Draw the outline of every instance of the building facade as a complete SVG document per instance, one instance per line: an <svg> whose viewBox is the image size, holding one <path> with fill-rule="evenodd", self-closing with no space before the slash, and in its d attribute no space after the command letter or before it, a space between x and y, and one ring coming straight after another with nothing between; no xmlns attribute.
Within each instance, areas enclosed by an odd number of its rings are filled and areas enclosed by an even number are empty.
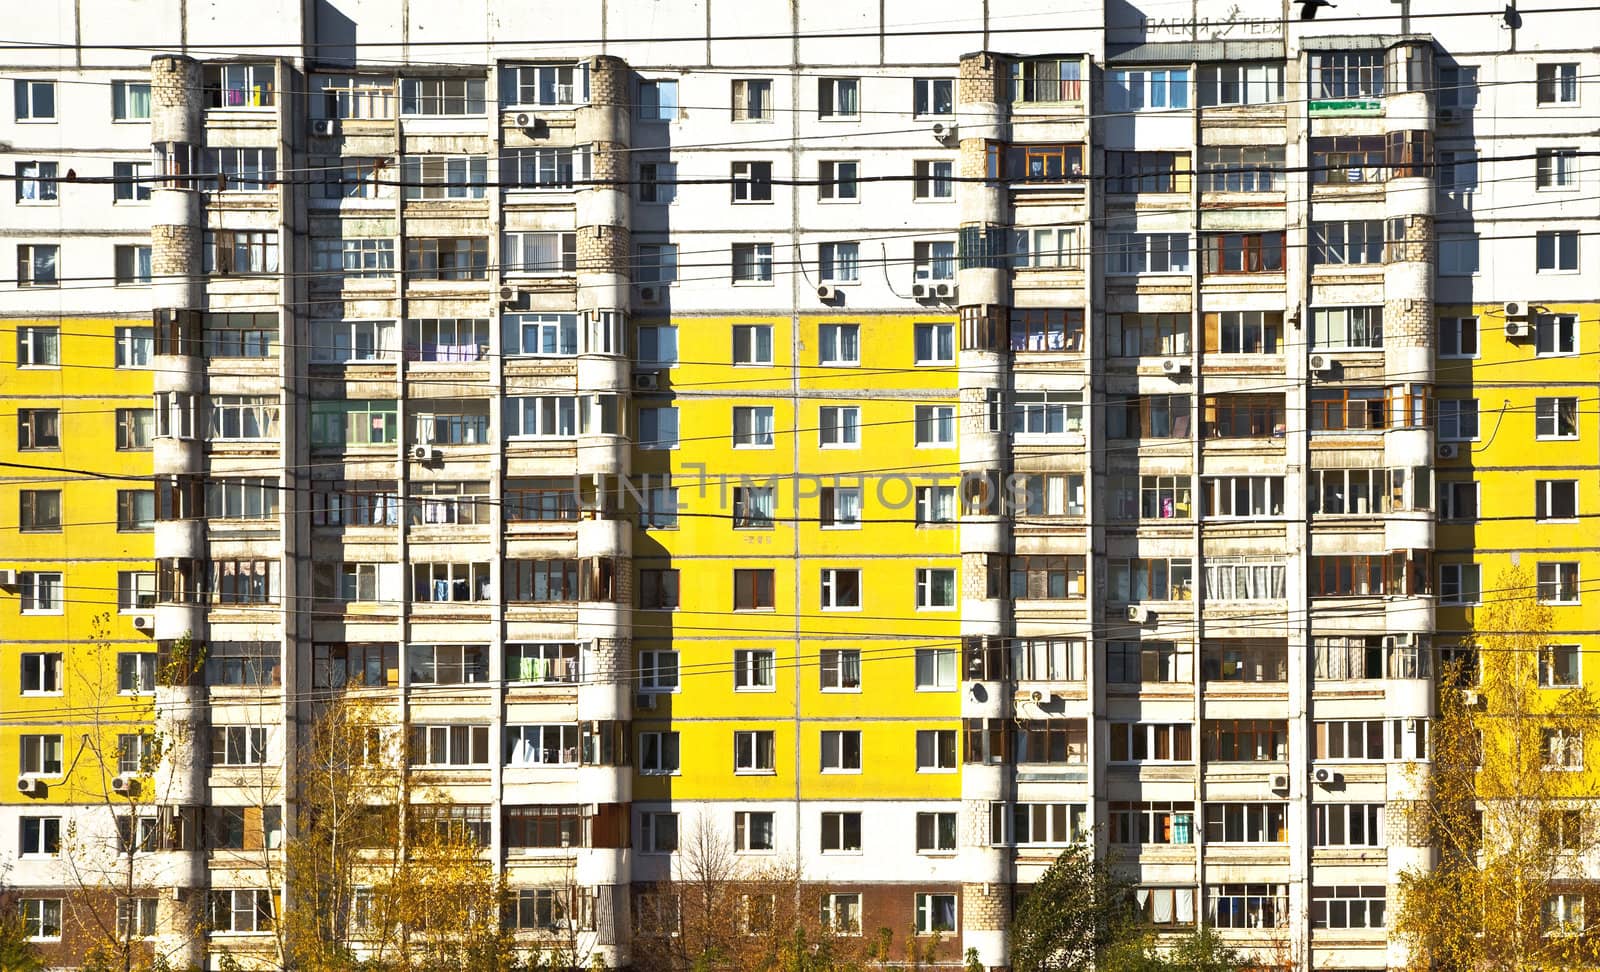
<svg viewBox="0 0 1600 972"><path fill-rule="evenodd" d="M1519 28L1431 4L1308 21L1279 6L1058 9L1042 0L901 2L856 14L810 0L764 5L615 0L591 10L446 4L156 5L132 21L113 3L77 0L72 34L42 23L2 54L13 109L0 118L0 166L16 190L0 230L18 272L0 291L7 336L0 387L18 431L3 447L0 734L19 783L0 794L0 877L53 963L70 966L109 919L177 962L268 961L285 829L292 831L297 752L318 707L346 687L387 714L416 781L441 794L518 893L561 905L516 910L529 943L569 932L614 966L672 910L661 896L688 844L712 834L742 861L792 864L838 931L938 940L939 961L1004 967L1015 898L1069 842L1090 840L1133 878L1147 920L1174 933L1204 921L1266 961L1377 970L1406 960L1385 929L1401 874L1434 860L1414 808L1425 793L1437 670L1501 565L1529 558L1571 650L1553 686L1582 682L1585 475L1588 279L1594 52L1570 49L1559 17L1530 11Z"/></svg>

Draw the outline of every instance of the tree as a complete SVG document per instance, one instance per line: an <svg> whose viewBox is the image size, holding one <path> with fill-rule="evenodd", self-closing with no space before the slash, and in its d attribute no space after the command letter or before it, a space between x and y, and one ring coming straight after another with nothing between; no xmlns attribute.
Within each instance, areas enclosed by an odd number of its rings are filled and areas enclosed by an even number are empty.
<svg viewBox="0 0 1600 972"><path fill-rule="evenodd" d="M1593 966L1600 955L1600 941L1582 925L1582 861L1595 847L1595 824L1585 825L1582 808L1591 789L1584 767L1584 731L1595 724L1596 698L1577 682L1575 657L1548 645L1552 611L1535 596L1528 572L1516 567L1499 576L1497 597L1477 613L1468 646L1478 658L1478 683L1469 693L1457 689L1472 679L1462 662L1442 673L1439 713L1430 733L1433 758L1427 798L1414 806L1415 821L1389 821L1390 833L1401 833L1402 822L1420 827L1438 849L1436 865L1404 872L1393 930L1410 948L1411 968L1437 970L1544 970Z"/></svg>
<svg viewBox="0 0 1600 972"><path fill-rule="evenodd" d="M1113 875L1104 862L1096 859L1091 844L1083 842L1068 846L1028 891L1017 906L1011 932L1011 961L1014 972L1094 972L1116 947L1142 938L1132 906L1131 887Z"/></svg>
<svg viewBox="0 0 1600 972"><path fill-rule="evenodd" d="M7 891L0 889L0 970L7 972L42 972L44 966L33 944L28 940L25 922L17 898Z"/></svg>
<svg viewBox="0 0 1600 972"><path fill-rule="evenodd" d="M1152 936L1137 938L1112 946L1104 966L1105 972L1240 972L1245 969L1261 967L1239 951L1225 944L1211 926L1201 925L1193 934L1158 945Z"/></svg>

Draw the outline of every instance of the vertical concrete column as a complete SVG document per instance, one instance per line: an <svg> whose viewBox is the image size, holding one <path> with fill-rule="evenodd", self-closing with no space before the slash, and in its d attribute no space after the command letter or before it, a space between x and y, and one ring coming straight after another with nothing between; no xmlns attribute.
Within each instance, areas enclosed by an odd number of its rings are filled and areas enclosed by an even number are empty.
<svg viewBox="0 0 1600 972"><path fill-rule="evenodd" d="M599 55L589 62L590 103L576 111L576 141L591 148L592 181L577 194L577 308L586 328L578 362L577 388L588 418L578 440L577 473L593 480L598 502L578 526L578 557L606 559L613 566L611 599L583 601L579 609L580 637L590 642L578 694L578 719L627 723L631 718L633 671L630 609L632 598L631 522L623 515L620 481L631 474L631 430L626 426L631 386L629 347L632 273L630 165L632 71L622 59ZM590 847L578 851L576 880L597 893L593 955L615 968L629 964L631 852L625 849ZM631 801L631 766L582 766L579 786L586 802L628 805ZM603 413L610 414L609 426L600 420Z"/></svg>
<svg viewBox="0 0 1600 972"><path fill-rule="evenodd" d="M1008 385L1007 330L1010 295L1009 264L1005 257L1010 235L1009 201L1003 181L988 181L990 147L1004 144L1008 126L1007 62L988 51L962 56L957 87L957 132L960 142L956 193L961 230L958 270L960 329L959 371L961 492L962 634L966 646L961 703L963 720L1008 720L1012 717L1010 692L1001 664L991 663L1005 654L998 643L1009 627L1008 592L989 583L993 571L1004 574L1004 558L1012 549L1005 495L1011 463L1001 404ZM1008 963L1012 868L1008 848L990 846L990 803L1004 801L1010 785L1008 765L962 762L962 831L961 868L964 880L960 913L962 943L988 968Z"/></svg>
<svg viewBox="0 0 1600 972"><path fill-rule="evenodd" d="M1384 363L1392 390L1412 396L1432 393L1436 327L1434 317L1435 221L1433 47L1427 41L1409 41L1389 48L1386 69L1388 88L1384 101L1389 177L1385 185L1386 247L1384 274ZM1428 719L1435 713L1432 679L1388 680L1385 707L1401 728L1405 763L1390 765L1385 819L1388 836L1389 898L1393 910L1402 873L1432 869L1434 857L1422 803L1428 786L1425 761L1417 750ZM1409 483L1406 510L1388 513L1385 527L1390 549L1411 552L1433 547L1435 506L1430 476L1435 461L1432 422L1394 413L1385 440L1385 464L1391 468L1405 468L1417 474ZM1420 643L1430 646L1435 626L1433 598L1412 593L1389 602L1388 618L1390 631L1415 633ZM1411 960L1403 943L1393 939L1389 946L1389 964L1401 967Z"/></svg>
<svg viewBox="0 0 1600 972"><path fill-rule="evenodd" d="M205 467L198 401L206 386L200 314L205 304L202 247L205 222L200 194L189 182L203 138L202 65L186 57L162 55L151 61L151 135L156 172L165 178L151 187L153 304L158 337L153 379L159 418L153 460L156 478L182 485L170 492L154 538L163 581L155 621L155 635L165 650L156 692L156 727L163 751L153 782L158 810L165 821L158 878L174 891L162 897L158 912L157 950L177 966L199 965L204 959L204 940L194 932L205 893L207 870L199 834L200 808L205 802L209 745L205 737L204 689L178 656L184 648L196 658L206 636L204 606L195 602L205 555L204 523L194 505L202 491L188 487Z"/></svg>

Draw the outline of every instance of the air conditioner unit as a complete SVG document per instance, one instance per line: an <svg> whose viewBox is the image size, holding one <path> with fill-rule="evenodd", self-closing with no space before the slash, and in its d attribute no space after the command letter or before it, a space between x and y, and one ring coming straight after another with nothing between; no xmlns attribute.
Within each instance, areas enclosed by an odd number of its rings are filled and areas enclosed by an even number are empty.
<svg viewBox="0 0 1600 972"><path fill-rule="evenodd" d="M1315 374L1326 374L1332 371L1335 362L1329 356L1320 354L1312 354L1308 360L1308 366L1310 371Z"/></svg>
<svg viewBox="0 0 1600 972"><path fill-rule="evenodd" d="M1270 789L1281 792L1289 790L1289 776L1280 774L1271 776L1270 781Z"/></svg>
<svg viewBox="0 0 1600 972"><path fill-rule="evenodd" d="M1504 332L1507 339L1526 339L1532 335L1532 326L1530 322L1523 320L1508 320L1504 326Z"/></svg>
<svg viewBox="0 0 1600 972"><path fill-rule="evenodd" d="M633 386L635 390L644 391L657 391L660 386L660 376L658 372L651 371L647 372L638 372L633 375Z"/></svg>
<svg viewBox="0 0 1600 972"><path fill-rule="evenodd" d="M956 292L956 286L948 283L942 283L935 286L934 292L937 297L945 299L954 297Z"/></svg>
<svg viewBox="0 0 1600 972"><path fill-rule="evenodd" d="M514 123L517 127L525 129L536 127L538 123L537 117L527 112L519 112L514 117Z"/></svg>
<svg viewBox="0 0 1600 972"><path fill-rule="evenodd" d="M1140 624L1145 624L1154 619L1154 611L1139 605L1131 605L1127 607L1126 617L1129 622Z"/></svg>
<svg viewBox="0 0 1600 972"><path fill-rule="evenodd" d="M18 791L23 795L32 797L43 796L45 792L45 785L43 780L27 776L18 777L17 784Z"/></svg>
<svg viewBox="0 0 1600 972"><path fill-rule="evenodd" d="M653 693L637 693L634 698L634 703L633 708L636 710L654 710L657 706L657 695Z"/></svg>
<svg viewBox="0 0 1600 972"><path fill-rule="evenodd" d="M1162 369L1164 373L1170 376L1176 376L1189 371L1191 367L1191 362L1187 360L1172 358L1163 360Z"/></svg>
<svg viewBox="0 0 1600 972"><path fill-rule="evenodd" d="M429 446L423 445L418 445L413 448L412 455L413 459L420 462L425 462L429 460L433 451Z"/></svg>
<svg viewBox="0 0 1600 972"><path fill-rule="evenodd" d="M1529 316L1530 312L1530 302L1524 301L1508 301L1503 303L1502 310L1503 316L1507 318L1516 318Z"/></svg>
<svg viewBox="0 0 1600 972"><path fill-rule="evenodd" d="M1034 703L1040 703L1046 700L1046 694L1040 691L1036 690L1028 693L1028 700Z"/></svg>
<svg viewBox="0 0 1600 972"><path fill-rule="evenodd" d="M838 292L835 287L828 285L821 285L817 287L816 293L819 300L826 302L832 300L837 296Z"/></svg>
<svg viewBox="0 0 1600 972"><path fill-rule="evenodd" d="M0 570L0 587L16 587L18 583L17 571L13 569Z"/></svg>
<svg viewBox="0 0 1600 972"><path fill-rule="evenodd" d="M912 287L912 296L916 299L924 299L930 296L930 286L920 283L915 283Z"/></svg>
<svg viewBox="0 0 1600 972"><path fill-rule="evenodd" d="M144 614L134 615L132 619L133 627L138 631L148 633L153 632L154 626L154 619L152 615Z"/></svg>
<svg viewBox="0 0 1600 972"><path fill-rule="evenodd" d="M122 795L136 795L139 790L139 782L137 778L126 776L117 776L112 779L111 786L113 792Z"/></svg>
<svg viewBox="0 0 1600 972"><path fill-rule="evenodd" d="M1459 446L1454 443L1442 443L1436 446L1436 455L1438 459L1445 460L1453 460L1457 458L1459 454Z"/></svg>
<svg viewBox="0 0 1600 972"><path fill-rule="evenodd" d="M1313 771L1313 778L1316 783L1320 785L1327 786L1332 785L1337 779L1337 774L1330 770L1324 768L1320 768Z"/></svg>
<svg viewBox="0 0 1600 972"><path fill-rule="evenodd" d="M930 131L935 139L943 142L955 136L957 130L955 123L937 122L931 126Z"/></svg>
<svg viewBox="0 0 1600 972"><path fill-rule="evenodd" d="M319 119L311 121L311 135L315 137L328 137L335 136L338 132L338 121L331 119Z"/></svg>
<svg viewBox="0 0 1600 972"><path fill-rule="evenodd" d="M640 303L650 305L659 304L661 299L661 290L658 286L648 285L639 287L639 299Z"/></svg>

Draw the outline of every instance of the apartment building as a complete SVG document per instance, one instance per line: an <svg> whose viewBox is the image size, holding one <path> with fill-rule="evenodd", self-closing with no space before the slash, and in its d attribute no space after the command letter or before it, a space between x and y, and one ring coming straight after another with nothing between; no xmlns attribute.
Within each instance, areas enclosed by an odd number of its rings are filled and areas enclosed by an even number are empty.
<svg viewBox="0 0 1600 972"><path fill-rule="evenodd" d="M821 917L841 931L938 940L939 961L1005 967L1015 898L1070 841L1091 840L1134 879L1146 918L1174 933L1204 921L1265 960L1356 971L1403 962L1385 927L1401 874L1433 860L1412 808L1425 790L1436 669L1501 564L1534 558L1541 596L1577 606L1591 550L1572 529L1586 487L1584 291L1594 53L1568 49L1561 17L1528 11L1520 28L1432 4L1386 5L1383 17L1285 18L1281 5L1058 8L1042 0L887 2L863 12L811 1L739 6L620 0L589 10L364 4L154 5L134 19L104 0L78 0L70 21L18 25L31 49L5 49L0 165L16 190L0 231L19 269L1 290L3 395L19 426L2 471L0 738L20 784L0 793L0 873L53 964L72 965L106 907L176 962L269 961L300 738L320 703L347 685L393 720L415 779L449 799L433 812L467 827L529 906L514 917L529 945L569 932L613 966L674 916L667 884L691 841L713 834L741 860L799 867ZM1582 681L1582 605L1558 611L1563 646L1556 685ZM97 841L107 877L86 881L56 832ZM162 758L140 764L140 732L163 741Z"/></svg>

